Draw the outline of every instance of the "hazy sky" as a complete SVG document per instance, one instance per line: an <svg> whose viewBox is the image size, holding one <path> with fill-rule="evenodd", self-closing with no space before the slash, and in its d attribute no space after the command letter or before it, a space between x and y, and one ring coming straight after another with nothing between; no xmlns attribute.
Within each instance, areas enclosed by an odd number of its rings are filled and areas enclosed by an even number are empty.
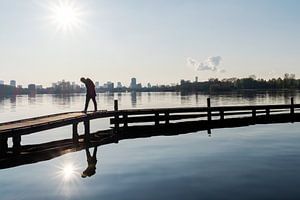
<svg viewBox="0 0 300 200"><path fill-rule="evenodd" d="M196 75L201 80L206 80L211 77L225 78L232 77L244 77L254 74L258 77L267 78L274 76L282 76L285 72L294 73L300 79L300 63L299 59L300 51L300 1L296 0L160 0L85 0L69 1L69 6L73 1L73 8L76 12L76 20L81 21L67 30L58 29L59 22L52 22L55 14L51 8L59 6L59 1L53 0L0 0L0 80L8 81L14 79L20 84L34 83L48 85L55 81L63 79L77 82L81 76L87 76L102 83L109 81L120 81L127 85L131 77L136 77L138 82L147 83L176 83L183 79L193 79Z"/></svg>

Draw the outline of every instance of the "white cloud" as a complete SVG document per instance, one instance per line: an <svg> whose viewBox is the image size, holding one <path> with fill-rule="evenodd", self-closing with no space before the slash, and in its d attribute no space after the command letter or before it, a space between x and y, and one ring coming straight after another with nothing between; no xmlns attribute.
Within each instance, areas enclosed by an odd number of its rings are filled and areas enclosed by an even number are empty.
<svg viewBox="0 0 300 200"><path fill-rule="evenodd" d="M220 69L218 68L221 63L222 59L222 57L220 56L212 56L210 57L209 57L205 60L202 62L200 62L192 58L187 58L187 64L194 67L196 71L215 71L220 73L224 73L225 71L224 69Z"/></svg>

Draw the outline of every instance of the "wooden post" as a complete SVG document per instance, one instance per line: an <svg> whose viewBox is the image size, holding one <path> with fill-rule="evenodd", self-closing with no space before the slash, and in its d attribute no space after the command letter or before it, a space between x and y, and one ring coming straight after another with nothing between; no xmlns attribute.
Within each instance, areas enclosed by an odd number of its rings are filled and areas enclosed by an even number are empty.
<svg viewBox="0 0 300 200"><path fill-rule="evenodd" d="M165 115L165 123L168 124L169 124L169 112L166 112Z"/></svg>
<svg viewBox="0 0 300 200"><path fill-rule="evenodd" d="M294 99L292 96L291 101L291 109L290 107L291 121L293 124L294 120Z"/></svg>
<svg viewBox="0 0 300 200"><path fill-rule="evenodd" d="M155 125L159 125L159 113L156 112L155 115Z"/></svg>
<svg viewBox="0 0 300 200"><path fill-rule="evenodd" d="M210 98L207 98L207 118L210 123L211 119L211 110L210 109L211 105Z"/></svg>
<svg viewBox="0 0 300 200"><path fill-rule="evenodd" d="M114 100L114 111L118 111L118 100Z"/></svg>
<svg viewBox="0 0 300 200"><path fill-rule="evenodd" d="M256 117L256 109L252 109L252 118L255 119Z"/></svg>
<svg viewBox="0 0 300 200"><path fill-rule="evenodd" d="M78 143L78 136L79 138L78 133L78 124L76 121L74 124L73 122L72 128L73 126L73 131L72 135L73 143Z"/></svg>
<svg viewBox="0 0 300 200"><path fill-rule="evenodd" d="M207 129L208 136L211 137L211 129Z"/></svg>
<svg viewBox="0 0 300 200"><path fill-rule="evenodd" d="M14 153L18 153L20 151L21 145L21 135L17 134L18 135L14 135L12 138L13 142L13 151Z"/></svg>
<svg viewBox="0 0 300 200"><path fill-rule="evenodd" d="M256 122L256 110L254 107L252 110L252 123L255 124Z"/></svg>
<svg viewBox="0 0 300 200"><path fill-rule="evenodd" d="M270 115L270 108L266 108L266 116L269 117Z"/></svg>
<svg viewBox="0 0 300 200"><path fill-rule="evenodd" d="M294 99L292 96L291 100L291 104L290 113L292 116L294 113Z"/></svg>
<svg viewBox="0 0 300 200"><path fill-rule="evenodd" d="M220 120L224 120L224 110L220 110Z"/></svg>
<svg viewBox="0 0 300 200"><path fill-rule="evenodd" d="M118 105L118 100L114 100L114 104L115 118L115 132L117 132L119 128L119 120Z"/></svg>
<svg viewBox="0 0 300 200"><path fill-rule="evenodd" d="M124 124L124 128L127 128L128 126L128 120L127 122L128 117L127 113L124 113L123 116Z"/></svg>
<svg viewBox="0 0 300 200"><path fill-rule="evenodd" d="M89 119L86 119L84 122L84 126L85 138L85 142L89 142L90 136L90 123Z"/></svg>
<svg viewBox="0 0 300 200"><path fill-rule="evenodd" d="M8 137L4 136L0 136L0 156L2 156L6 154L8 149Z"/></svg>

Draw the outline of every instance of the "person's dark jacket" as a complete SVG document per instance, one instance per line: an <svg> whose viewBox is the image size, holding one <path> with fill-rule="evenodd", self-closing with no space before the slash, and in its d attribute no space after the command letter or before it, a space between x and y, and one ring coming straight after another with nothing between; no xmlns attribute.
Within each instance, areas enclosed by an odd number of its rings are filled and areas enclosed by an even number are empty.
<svg viewBox="0 0 300 200"><path fill-rule="evenodd" d="M92 80L88 78L87 78L85 82L85 84L87 91L87 96L90 97L95 97L96 95L95 86Z"/></svg>

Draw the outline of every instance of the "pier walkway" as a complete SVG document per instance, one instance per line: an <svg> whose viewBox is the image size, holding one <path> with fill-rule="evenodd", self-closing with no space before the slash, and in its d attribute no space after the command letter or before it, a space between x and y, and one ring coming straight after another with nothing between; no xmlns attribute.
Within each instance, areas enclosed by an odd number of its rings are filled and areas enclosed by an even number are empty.
<svg viewBox="0 0 300 200"><path fill-rule="evenodd" d="M275 122L289 122L300 121L300 112L296 113L300 110L300 104L294 104L293 97L290 104L272 105L258 105L236 106L222 106L212 107L208 97L206 107L190 107L168 108L142 109L135 109L119 110L117 99L114 103L114 110L110 111L103 110L101 111L84 113L82 112L70 112L50 115L15 121L3 123L0 123L0 155L5 155L8 151L8 138L12 138L13 144L12 148L14 153L21 152L21 136L54 128L70 125L72 126L72 140L74 144L78 144L79 137L78 130L78 124L83 121L84 127L84 140L88 142L90 134L90 121L94 119L106 118L110 119L110 123L113 127L112 134L117 134L131 125L136 126L139 124L143 126L149 123L155 126L162 126L167 127L179 123L193 120L197 125L208 130L212 126L226 127L239 126L239 124L254 124Z"/></svg>

